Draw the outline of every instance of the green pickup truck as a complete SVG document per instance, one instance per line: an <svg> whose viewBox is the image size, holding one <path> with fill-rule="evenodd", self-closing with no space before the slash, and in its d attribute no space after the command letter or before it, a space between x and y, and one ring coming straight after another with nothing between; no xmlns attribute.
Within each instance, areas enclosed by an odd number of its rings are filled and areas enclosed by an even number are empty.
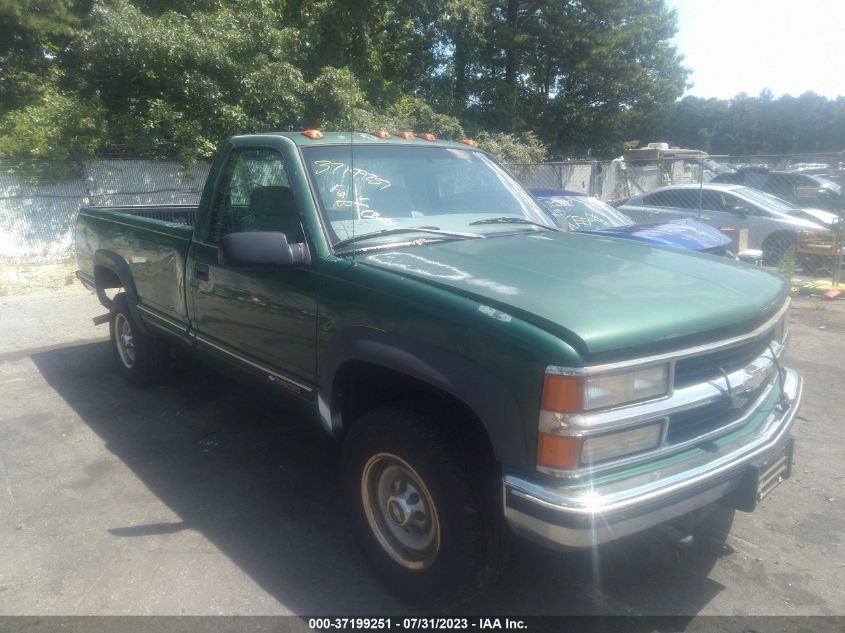
<svg viewBox="0 0 845 633"><path fill-rule="evenodd" d="M748 512L791 471L793 441L790 434L801 396L802 378L779 362L786 340L787 286L779 276L738 262L606 237L566 232L505 169L470 140L449 143L424 134L306 132L238 136L227 140L214 161L199 206L82 208L75 228L80 281L96 292L109 314L94 321L109 322L117 368L132 384L147 385L165 378L171 348L179 346L228 371L305 406L312 418L342 445L341 486L353 526L368 557L394 590L428 607L446 607L476 595L489 586L504 563L508 530L557 548L587 548L657 526L687 524L716 501Z"/></svg>

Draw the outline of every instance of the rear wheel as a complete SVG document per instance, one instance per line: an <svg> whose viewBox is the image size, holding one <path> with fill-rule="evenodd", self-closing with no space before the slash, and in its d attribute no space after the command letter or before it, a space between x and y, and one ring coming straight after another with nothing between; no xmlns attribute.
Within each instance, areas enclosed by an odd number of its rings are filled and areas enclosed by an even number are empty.
<svg viewBox="0 0 845 633"><path fill-rule="evenodd" d="M467 600L484 591L497 577L505 561L504 530L498 499L496 475L491 461L483 459L471 442L456 431L460 423L449 411L423 402L402 402L383 405L363 415L350 430L343 447L343 478L344 494L356 532L367 556L388 585L407 600L425 608L444 609Z"/></svg>
<svg viewBox="0 0 845 633"><path fill-rule="evenodd" d="M126 295L122 293L114 296L110 326L110 335L114 355L119 371L127 381L137 386L149 386L160 382L165 378L169 362L169 348L164 341L145 335L140 329L129 311Z"/></svg>

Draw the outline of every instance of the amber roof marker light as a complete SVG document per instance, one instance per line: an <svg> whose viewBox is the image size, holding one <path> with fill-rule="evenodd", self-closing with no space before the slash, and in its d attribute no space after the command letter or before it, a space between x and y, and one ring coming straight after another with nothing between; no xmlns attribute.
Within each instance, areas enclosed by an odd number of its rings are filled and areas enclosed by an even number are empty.
<svg viewBox="0 0 845 633"><path fill-rule="evenodd" d="M422 134L417 134L417 137L428 141L436 141L437 139L435 135L430 133L420 133Z"/></svg>
<svg viewBox="0 0 845 633"><path fill-rule="evenodd" d="M324 134L320 130L316 129L303 130L302 134L311 139L320 139L324 138Z"/></svg>
<svg viewBox="0 0 845 633"><path fill-rule="evenodd" d="M391 135L388 131L384 130L376 130L371 133L372 136L383 139L387 139L391 137Z"/></svg>
<svg viewBox="0 0 845 633"><path fill-rule="evenodd" d="M459 141L459 142L466 145L477 148L478 146L478 142L472 139L466 138Z"/></svg>
<svg viewBox="0 0 845 633"><path fill-rule="evenodd" d="M415 136L413 132L407 131L397 131L395 135L406 140L413 140Z"/></svg>

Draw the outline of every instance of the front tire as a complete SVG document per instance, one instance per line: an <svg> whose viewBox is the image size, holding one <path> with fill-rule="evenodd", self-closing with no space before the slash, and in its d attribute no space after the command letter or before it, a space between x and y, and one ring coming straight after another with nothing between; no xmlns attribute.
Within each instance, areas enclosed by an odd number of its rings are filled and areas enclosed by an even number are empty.
<svg viewBox="0 0 845 633"><path fill-rule="evenodd" d="M135 386L144 387L160 383L165 379L169 363L169 348L165 342L147 335L142 332L129 311L127 299L124 293L117 294L112 303L112 313L110 323L110 336L114 357L119 371L126 380Z"/></svg>
<svg viewBox="0 0 845 633"><path fill-rule="evenodd" d="M424 402L397 402L380 406L363 415L353 426L344 442L342 463L344 496L358 537L368 558L388 585L407 601L428 609L445 609L465 601L483 592L499 575L505 560L505 535L498 494L498 480L492 462L480 455L477 445L457 430L461 422L447 410Z"/></svg>

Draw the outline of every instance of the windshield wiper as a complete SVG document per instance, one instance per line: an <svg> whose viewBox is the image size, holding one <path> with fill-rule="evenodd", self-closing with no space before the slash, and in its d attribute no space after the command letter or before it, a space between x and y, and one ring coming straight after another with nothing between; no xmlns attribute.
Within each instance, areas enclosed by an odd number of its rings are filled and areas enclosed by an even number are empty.
<svg viewBox="0 0 845 633"><path fill-rule="evenodd" d="M475 233L451 231L442 230L438 227L434 226L418 226L414 227L395 227L367 233L341 240L333 245L335 249L352 244L361 240L403 233L421 233L432 234L449 237L473 239L478 238L484 238L485 236L481 234Z"/></svg>
<svg viewBox="0 0 845 633"><path fill-rule="evenodd" d="M560 229L555 227L535 222L521 217L513 216L500 216L502 217L489 218L470 222L469 225L502 224L510 223L519 224L526 224L540 227L548 230L559 231Z"/></svg>

